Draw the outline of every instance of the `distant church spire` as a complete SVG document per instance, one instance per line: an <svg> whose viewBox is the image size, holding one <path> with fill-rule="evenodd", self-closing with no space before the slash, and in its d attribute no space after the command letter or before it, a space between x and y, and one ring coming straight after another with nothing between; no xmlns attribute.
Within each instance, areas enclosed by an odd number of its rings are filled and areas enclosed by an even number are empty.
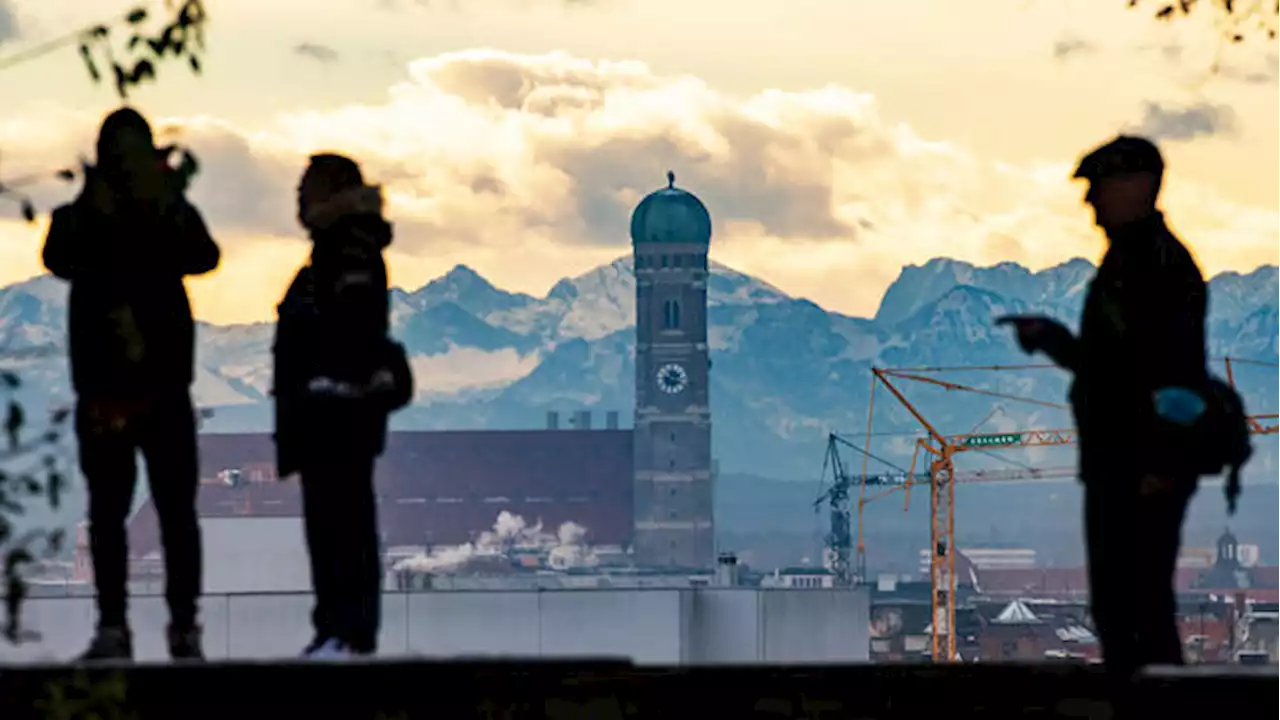
<svg viewBox="0 0 1280 720"><path fill-rule="evenodd" d="M673 171L669 170L666 175L668 182L668 189L674 188L675 176Z"/></svg>

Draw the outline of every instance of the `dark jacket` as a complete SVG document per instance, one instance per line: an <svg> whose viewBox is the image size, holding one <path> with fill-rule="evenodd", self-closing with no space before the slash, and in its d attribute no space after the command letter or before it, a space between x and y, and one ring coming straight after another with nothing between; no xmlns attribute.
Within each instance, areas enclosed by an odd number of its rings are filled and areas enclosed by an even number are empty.
<svg viewBox="0 0 1280 720"><path fill-rule="evenodd" d="M1170 431L1155 417L1153 395L1157 389L1176 385L1203 391L1208 380L1205 334L1207 290L1201 273L1189 251L1168 229L1159 213L1110 234L1111 244L1087 293L1078 340L1060 353L1059 362L1076 372L1070 396L1080 437L1081 472L1086 482L1126 472L1178 473L1185 462Z"/></svg>
<svg viewBox="0 0 1280 720"><path fill-rule="evenodd" d="M339 450L365 455L380 455L385 443L387 410L368 399L318 398L307 392L308 385L317 377L363 386L385 363L385 349L389 340L389 307L387 274L382 252L392 241L391 227L380 215L380 202L371 197L377 188L363 188L335 200L333 215L313 226L310 233L313 244L310 262L299 271L279 306L273 354L274 363L273 392L275 402L278 475L284 477L299 471L306 460L321 455L321 450Z"/></svg>
<svg viewBox="0 0 1280 720"><path fill-rule="evenodd" d="M53 275L70 282L69 313L69 353L73 387L79 396L128 397L148 393L187 389L193 381L194 347L194 324L183 277L206 273L218 267L220 252L198 211L185 200L177 200L165 210L141 208L105 216L93 210L85 199L55 209L43 250L43 264Z"/></svg>

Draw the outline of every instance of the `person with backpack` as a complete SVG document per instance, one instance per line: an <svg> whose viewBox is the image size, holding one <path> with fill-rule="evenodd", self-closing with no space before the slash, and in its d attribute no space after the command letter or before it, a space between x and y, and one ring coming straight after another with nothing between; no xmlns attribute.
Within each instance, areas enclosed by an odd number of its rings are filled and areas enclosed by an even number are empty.
<svg viewBox="0 0 1280 720"><path fill-rule="evenodd" d="M412 396L412 380L403 348L389 338L389 305L387 272L382 252L392 241L392 227L383 217L381 187L367 185L356 162L338 154L313 155L298 188L299 219L313 243L309 262L298 273L279 306L273 354L278 477L300 476L305 527L315 602L312 617L315 634L303 655L322 659L374 654L379 630L382 571L374 480L375 461L384 449L389 414L408 404Z"/></svg>
<svg viewBox="0 0 1280 720"><path fill-rule="evenodd" d="M1208 374L1205 331L1207 286L1191 253L1168 228L1156 204L1165 166L1156 145L1145 139L1123 135L1086 155L1074 175L1090 184L1085 197L1110 245L1088 290L1078 337L1056 320L1037 316L1008 316L996 322L1013 327L1022 350L1042 353L1074 375L1070 396L1079 438L1079 469L1084 488L1084 521L1092 615L1108 670L1125 677L1146 664L1182 664L1182 647L1175 620L1176 600L1173 584L1184 516L1200 476L1228 469L1227 496L1232 511L1239 491L1239 469L1250 454L1242 404L1233 390Z"/></svg>
<svg viewBox="0 0 1280 720"><path fill-rule="evenodd" d="M203 658L197 612L202 576L202 551L196 504L198 485L197 421L190 393L194 362L194 323L183 278L213 271L221 256L199 212L184 197L193 161L176 169L167 163L170 149L155 149L150 125L138 112L124 107L104 120L97 142L97 165L85 168L84 188L75 200L54 210L42 254L45 267L56 277L69 281L69 356L73 389L77 396L75 423L81 469L87 485L89 533L98 615L97 632L81 660L131 659L134 650L127 615L127 524L136 482L136 454L141 450L160 527L169 611L168 648L173 659Z"/></svg>

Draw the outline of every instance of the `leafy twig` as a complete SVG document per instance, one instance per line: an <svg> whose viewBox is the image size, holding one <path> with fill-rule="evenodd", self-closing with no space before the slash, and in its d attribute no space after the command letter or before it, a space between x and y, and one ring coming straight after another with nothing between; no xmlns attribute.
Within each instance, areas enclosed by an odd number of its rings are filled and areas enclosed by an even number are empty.
<svg viewBox="0 0 1280 720"><path fill-rule="evenodd" d="M79 52L93 82L100 82L103 76L95 56L95 48L103 57L110 70L117 95L123 100L128 99L130 89L156 78L157 64L167 58L184 59L194 73L199 74L202 68L201 53L204 48L204 28L207 17L201 0L184 0L173 12L167 23L151 36L140 28L151 17L145 6L136 8L124 18L131 34L124 49L131 57L119 59L111 44L111 28L103 25L90 28L80 37Z"/></svg>
<svg viewBox="0 0 1280 720"><path fill-rule="evenodd" d="M1160 0L1154 3L1149 3L1142 0L1127 0L1129 8L1144 7L1155 7L1153 18L1163 21L1171 21L1180 17L1185 17L1202 10L1217 13L1226 39L1233 43L1243 43L1251 32L1261 32L1269 40L1277 39L1277 20L1280 16L1280 0Z"/></svg>

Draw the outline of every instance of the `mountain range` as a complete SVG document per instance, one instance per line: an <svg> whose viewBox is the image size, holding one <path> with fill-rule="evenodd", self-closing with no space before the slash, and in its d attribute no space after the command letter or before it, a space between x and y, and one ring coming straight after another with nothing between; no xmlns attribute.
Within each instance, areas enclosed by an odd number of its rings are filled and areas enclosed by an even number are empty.
<svg viewBox="0 0 1280 720"><path fill-rule="evenodd" d="M722 265L713 265L709 287L714 452L724 473L745 472L782 479L817 480L828 432L862 433L867 423L871 368L1028 365L1007 331L993 327L992 318L1011 312L1043 312L1073 324L1095 267L1080 258L1035 273L1013 262L984 267L942 258L906 267L887 290L874 317L860 318L837 313ZM393 424L400 429L534 428L543 426L547 410L616 410L628 418L633 408L634 280L629 257L561 281L542 297L504 291L463 265L415 290L392 290L393 328L410 352L419 394L414 405L397 415ZM214 411L208 431L269 430L271 323L218 326L199 324L196 400ZM1248 274L1224 273L1211 279L1211 354L1277 362L1277 267L1265 265ZM944 432L991 431L1070 426L1069 414L1059 409L901 380L896 382L930 423ZM12 351L61 344L65 335L66 285L42 275L0 290L0 346ZM1065 396L1066 376L1053 369L957 372L936 375L996 394L1059 403ZM876 395L874 454L905 466L920 424L883 388ZM32 408L63 401L70 397L66 362L58 355L7 361L21 371L23 400ZM1252 412L1276 412L1276 368L1241 365L1235 373ZM1043 452L1017 451L1006 463L1066 465Z"/></svg>

